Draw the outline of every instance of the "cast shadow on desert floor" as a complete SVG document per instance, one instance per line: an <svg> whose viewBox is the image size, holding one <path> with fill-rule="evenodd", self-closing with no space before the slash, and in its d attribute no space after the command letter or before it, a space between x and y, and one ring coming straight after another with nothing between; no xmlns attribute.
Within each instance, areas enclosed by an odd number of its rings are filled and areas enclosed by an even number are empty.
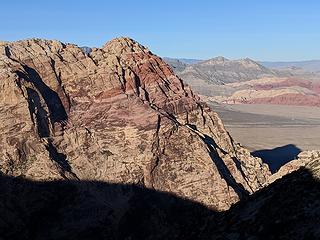
<svg viewBox="0 0 320 240"><path fill-rule="evenodd" d="M266 163L269 167L272 173L274 173L278 171L283 165L293 160L297 159L297 156L303 151L295 145L293 144L288 144L283 146L282 146L271 149L266 149L254 151L251 154L256 157L258 157L262 159L264 163Z"/></svg>

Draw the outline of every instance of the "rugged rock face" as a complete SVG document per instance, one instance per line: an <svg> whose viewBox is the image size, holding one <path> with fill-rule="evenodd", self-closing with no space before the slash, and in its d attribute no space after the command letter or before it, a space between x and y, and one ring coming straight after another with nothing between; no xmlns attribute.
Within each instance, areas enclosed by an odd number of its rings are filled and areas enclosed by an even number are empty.
<svg viewBox="0 0 320 240"><path fill-rule="evenodd" d="M89 53L85 53L75 45L52 41L35 39L8 43L3 41L0 45L0 107L2 124L0 142L0 169L3 174L23 177L36 180L56 180L61 179L84 180L97 180L111 183L134 184L160 191L169 192L181 197L193 200L218 210L225 210L240 199L257 190L263 185L270 174L268 167L257 158L251 157L247 150L233 142L216 113L212 112L187 85L177 78L167 64L144 47L129 38L121 38L110 41L100 49L95 48Z"/></svg>

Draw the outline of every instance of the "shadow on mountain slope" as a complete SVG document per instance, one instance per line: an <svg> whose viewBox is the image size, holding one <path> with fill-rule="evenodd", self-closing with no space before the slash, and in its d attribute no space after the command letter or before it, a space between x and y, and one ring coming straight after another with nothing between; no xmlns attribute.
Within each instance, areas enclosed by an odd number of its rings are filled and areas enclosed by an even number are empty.
<svg viewBox="0 0 320 240"><path fill-rule="evenodd" d="M19 71L17 71L18 76L32 83L39 92L44 100L47 106L50 113L50 118L52 123L64 121L66 121L68 118L66 111L66 110L58 93L50 88L43 80L39 74L36 70L26 65L23 65L25 72Z"/></svg>
<svg viewBox="0 0 320 240"><path fill-rule="evenodd" d="M268 164L269 167L272 173L274 173L278 171L283 165L295 159L297 159L298 154L301 153L301 149L292 144L288 144L283 146L272 149L268 149L258 150L251 153L253 156L258 157L262 159L264 163Z"/></svg>
<svg viewBox="0 0 320 240"><path fill-rule="evenodd" d="M0 239L33 239L176 239L310 239L315 239L319 232L320 208L320 186L308 170L302 169L283 178L232 207L228 212L218 213L192 201L182 199L170 194L147 189L139 186L115 184L93 181L65 181L37 182L24 179L5 176L0 176Z"/></svg>
<svg viewBox="0 0 320 240"><path fill-rule="evenodd" d="M1 175L0 180L0 239L33 239L152 239L195 239L201 228L206 225L206 219L216 213L197 203L177 197L171 194L156 191L133 185L113 184L95 181L63 181L37 182L19 178L14 178Z"/></svg>
<svg viewBox="0 0 320 240"><path fill-rule="evenodd" d="M207 228L200 235L200 239L255 239L272 240L281 239L286 240L297 239L319 239L320 233L320 185L319 180L313 177L313 173L306 169L302 168L286 176L252 195L245 201L241 201L236 204L229 210L219 217L217 222L210 221ZM316 174L319 178L320 169L320 165L318 161L316 164L317 172Z"/></svg>

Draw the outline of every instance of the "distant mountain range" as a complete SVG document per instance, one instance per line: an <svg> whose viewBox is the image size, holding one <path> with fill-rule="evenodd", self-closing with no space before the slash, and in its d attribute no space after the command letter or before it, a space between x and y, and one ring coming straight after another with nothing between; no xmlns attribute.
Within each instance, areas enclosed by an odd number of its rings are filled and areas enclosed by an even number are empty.
<svg viewBox="0 0 320 240"><path fill-rule="evenodd" d="M194 64L188 64L185 59L179 59L163 58L172 68L177 75L202 95L216 96L220 91L217 85L220 86L230 83L242 82L258 78L279 76L285 73L281 73L277 70L271 70L256 62L248 58L236 60L230 60L221 56L211 59L198 61L192 60Z"/></svg>
<svg viewBox="0 0 320 240"><path fill-rule="evenodd" d="M306 71L313 72L320 72L320 60L309 60L307 61L258 61L258 63L265 67L273 69L292 69L299 68ZM198 63L207 60L196 59L176 58L170 58L164 57L164 60L171 65L177 65L179 66Z"/></svg>
<svg viewBox="0 0 320 240"><path fill-rule="evenodd" d="M249 58L236 60L230 60L226 58L220 56L218 57L188 65L187 64L186 68L178 74L183 78L195 80L203 80L209 83L218 84L224 84L228 83L245 81L258 78L269 76L273 76L277 75L277 72L273 71L250 59Z"/></svg>
<svg viewBox="0 0 320 240"><path fill-rule="evenodd" d="M290 62L256 62L248 58L235 60L230 60L221 56L207 60L193 60L165 58L165 60L173 69L175 73L195 90L202 95L206 97L208 101L212 101L231 104L240 103L264 103L294 105L303 105L320 106L320 61Z"/></svg>

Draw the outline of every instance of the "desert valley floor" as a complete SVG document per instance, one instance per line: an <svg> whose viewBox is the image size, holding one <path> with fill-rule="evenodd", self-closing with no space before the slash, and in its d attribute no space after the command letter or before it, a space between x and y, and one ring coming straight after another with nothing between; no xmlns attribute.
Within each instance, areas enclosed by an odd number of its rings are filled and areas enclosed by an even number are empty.
<svg viewBox="0 0 320 240"><path fill-rule="evenodd" d="M270 160L275 156L278 158L283 158L287 161L291 160L296 157L300 151L307 150L320 149L320 108L316 107L298 106L271 105L257 104L245 104L225 105L210 103L211 108L219 114L223 121L226 128L234 139L249 149L258 156Z"/></svg>

